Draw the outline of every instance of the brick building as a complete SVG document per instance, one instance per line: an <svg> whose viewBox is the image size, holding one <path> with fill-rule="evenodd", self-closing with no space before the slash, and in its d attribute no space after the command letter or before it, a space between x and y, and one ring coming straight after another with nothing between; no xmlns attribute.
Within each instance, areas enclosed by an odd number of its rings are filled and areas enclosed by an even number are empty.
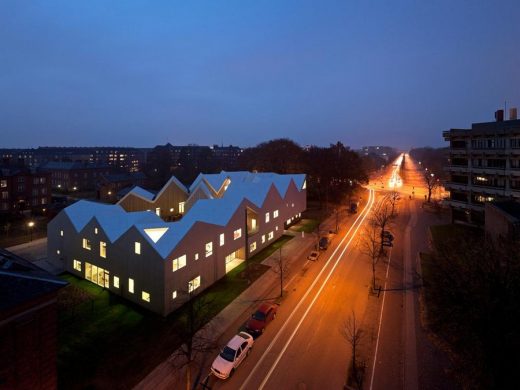
<svg viewBox="0 0 520 390"><path fill-rule="evenodd" d="M5 166L0 168L0 213L5 214L19 213L28 210L39 213L43 213L49 206L51 202L51 187L50 174L43 172L37 172L24 167L13 167Z"/></svg>
<svg viewBox="0 0 520 390"><path fill-rule="evenodd" d="M0 366L0 390L35 389L57 389L56 359L57 353L56 341L57 336L56 302L58 291L67 285L66 282L51 275L37 267L28 261L0 248L0 355L2 359Z"/></svg>

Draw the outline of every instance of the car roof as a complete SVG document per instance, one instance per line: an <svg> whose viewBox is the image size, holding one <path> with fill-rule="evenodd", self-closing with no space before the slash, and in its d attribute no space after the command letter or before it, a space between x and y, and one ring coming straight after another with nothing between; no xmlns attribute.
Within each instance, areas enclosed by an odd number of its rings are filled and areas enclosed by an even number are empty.
<svg viewBox="0 0 520 390"><path fill-rule="evenodd" d="M227 346L235 350L237 350L246 339L239 334L236 334L227 344Z"/></svg>
<svg viewBox="0 0 520 390"><path fill-rule="evenodd" d="M268 309L272 307L272 304L268 303L264 303L262 304L258 307L257 311L264 312L264 313L267 312Z"/></svg>

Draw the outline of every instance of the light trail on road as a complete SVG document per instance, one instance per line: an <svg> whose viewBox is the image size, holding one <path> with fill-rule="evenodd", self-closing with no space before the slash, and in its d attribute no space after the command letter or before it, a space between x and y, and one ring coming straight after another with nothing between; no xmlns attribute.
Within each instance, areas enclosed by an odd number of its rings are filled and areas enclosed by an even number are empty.
<svg viewBox="0 0 520 390"><path fill-rule="evenodd" d="M276 335L266 349L239 389L247 389L248 384L268 354L281 336L283 332L312 290L318 282L334 257L350 234L350 238L337 258L329 273L323 281L319 289L285 344L260 385L257 389L263 389L293 338L328 281L346 251L371 210L375 200L374 190L370 190L369 197L367 204L360 215L356 219L348 231L344 236L319 273L313 282Z"/></svg>

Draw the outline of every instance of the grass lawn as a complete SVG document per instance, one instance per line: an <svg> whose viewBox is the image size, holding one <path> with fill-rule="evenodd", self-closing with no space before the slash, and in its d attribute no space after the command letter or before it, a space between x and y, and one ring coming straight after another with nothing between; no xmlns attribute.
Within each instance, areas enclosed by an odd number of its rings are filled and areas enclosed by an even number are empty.
<svg viewBox="0 0 520 390"><path fill-rule="evenodd" d="M315 231L317 227L320 223L320 221L315 219L303 219L299 224L299 225L295 230L299 232L311 233Z"/></svg>
<svg viewBox="0 0 520 390"><path fill-rule="evenodd" d="M185 309L181 308L166 318L156 315L125 300L92 283L69 274L61 276L71 284L59 296L58 368L59 388L131 388L174 351L179 346L179 341L172 330L173 326L183 314ZM217 282L204 291L195 299L205 297L212 301L212 316L216 315L246 289L250 285L247 279L246 264L242 263ZM283 236L249 260L249 278L254 281L270 268L260 263L291 239L291 236Z"/></svg>

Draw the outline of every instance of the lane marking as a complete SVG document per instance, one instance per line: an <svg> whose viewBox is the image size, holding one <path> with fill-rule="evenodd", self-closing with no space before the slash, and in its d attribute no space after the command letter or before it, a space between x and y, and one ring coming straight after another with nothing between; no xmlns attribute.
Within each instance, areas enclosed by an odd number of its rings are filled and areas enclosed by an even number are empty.
<svg viewBox="0 0 520 390"><path fill-rule="evenodd" d="M349 248L350 244L355 237L364 220L365 220L368 213L366 213L360 224L359 223L354 233L350 238L347 244L345 245L343 250L331 269L311 302L306 310L295 328L286 342L282 350L264 379L259 386L259 390L263 389L265 385L274 371L277 365L294 337L311 309L325 287L328 281L332 275L347 249Z"/></svg>
<svg viewBox="0 0 520 390"><path fill-rule="evenodd" d="M360 219L367 215L373 204L375 195L373 190L369 190L369 199L362 213L360 213L354 222L340 242L334 251L330 256L320 272L318 274L315 279L297 305L266 349L248 376L244 381L240 388L241 390L247 388L247 385L260 366L263 361L281 336L281 335L290 322L293 317L296 313L318 281L321 276L325 271L331 261L345 241Z"/></svg>
<svg viewBox="0 0 520 390"><path fill-rule="evenodd" d="M383 313L384 309L386 293L387 281L385 279L385 283L384 287L382 304L379 322L378 329L376 344L374 355L372 371L370 385L369 389L371 390L373 389L373 385L375 370L376 363L377 359L378 349L379 342L381 329ZM386 274L386 278L387 280L388 279L389 267L391 259L392 249L390 249L389 259L388 261Z"/></svg>

